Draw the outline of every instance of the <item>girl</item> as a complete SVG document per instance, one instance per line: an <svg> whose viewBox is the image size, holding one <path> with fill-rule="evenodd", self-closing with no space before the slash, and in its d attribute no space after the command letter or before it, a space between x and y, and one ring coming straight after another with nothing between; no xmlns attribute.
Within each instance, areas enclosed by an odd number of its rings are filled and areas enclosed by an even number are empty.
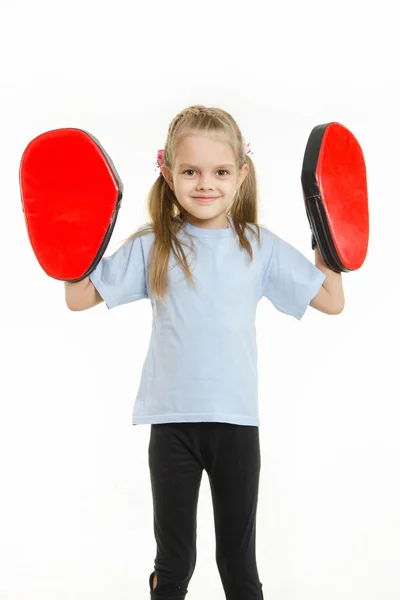
<svg viewBox="0 0 400 600"><path fill-rule="evenodd" d="M255 557L256 521L260 464L256 333L254 326L257 304L265 295L277 309L300 320L309 305L327 314L339 314L344 305L341 275L326 268L317 247L315 265L288 243L258 224L256 173L238 126L230 114L220 109L195 105L179 113L170 125L164 149L158 153L160 174L150 191L148 202L150 223L137 231L111 256L102 258L95 270L82 282L65 284L67 305L81 311L104 301L109 308L146 298L151 301L153 312L153 330L133 411L133 425L150 423L149 462L154 511L154 528L157 550L154 567L149 579L150 595L155 599L184 600L196 561L196 513L203 468L208 474L214 510L217 565L227 600L262 600L263 594Z"/></svg>

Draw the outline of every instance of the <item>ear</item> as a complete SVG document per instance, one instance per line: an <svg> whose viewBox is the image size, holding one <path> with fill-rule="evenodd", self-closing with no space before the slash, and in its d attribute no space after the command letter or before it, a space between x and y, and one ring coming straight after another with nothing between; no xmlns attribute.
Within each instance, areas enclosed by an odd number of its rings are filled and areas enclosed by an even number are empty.
<svg viewBox="0 0 400 600"><path fill-rule="evenodd" d="M245 163L242 168L239 174L237 185L238 185L238 189L240 187L247 175L249 171L249 165L246 163Z"/></svg>
<svg viewBox="0 0 400 600"><path fill-rule="evenodd" d="M169 169L164 163L161 167L161 172L172 191L174 191L173 179L172 179L170 170Z"/></svg>

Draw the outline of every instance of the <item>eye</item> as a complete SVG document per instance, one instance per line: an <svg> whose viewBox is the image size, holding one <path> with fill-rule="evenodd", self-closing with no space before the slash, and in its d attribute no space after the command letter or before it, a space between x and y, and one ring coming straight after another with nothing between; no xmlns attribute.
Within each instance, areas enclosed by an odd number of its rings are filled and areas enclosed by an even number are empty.
<svg viewBox="0 0 400 600"><path fill-rule="evenodd" d="M221 170L216 171L220 173L221 172L228 174L230 173L228 171L224 169L219 169ZM189 172L194 172L194 170L192 169L188 169L184 171L183 174L185 174Z"/></svg>

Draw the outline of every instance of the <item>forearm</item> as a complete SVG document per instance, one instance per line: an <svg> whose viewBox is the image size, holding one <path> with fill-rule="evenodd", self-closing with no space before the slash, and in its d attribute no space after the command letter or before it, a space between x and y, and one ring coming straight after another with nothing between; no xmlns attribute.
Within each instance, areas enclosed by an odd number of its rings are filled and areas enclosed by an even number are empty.
<svg viewBox="0 0 400 600"><path fill-rule="evenodd" d="M73 310L75 306L82 304L82 299L86 294L88 286L90 282L89 276L88 276L78 282L74 282L64 281L65 295L65 300L68 307Z"/></svg>
<svg viewBox="0 0 400 600"><path fill-rule="evenodd" d="M326 276L323 286L332 299L332 301L338 308L343 309L345 304L344 292L343 288L342 273L337 273L331 270L322 259L318 246L314 248L315 254L315 264Z"/></svg>

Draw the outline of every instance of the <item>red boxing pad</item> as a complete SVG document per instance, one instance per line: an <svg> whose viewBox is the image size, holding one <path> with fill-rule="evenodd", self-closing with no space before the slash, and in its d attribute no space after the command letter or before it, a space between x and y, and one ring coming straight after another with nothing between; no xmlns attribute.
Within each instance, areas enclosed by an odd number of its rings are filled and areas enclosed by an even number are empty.
<svg viewBox="0 0 400 600"><path fill-rule="evenodd" d="M369 220L366 170L362 150L357 140L351 132L341 124L335 122L317 126L312 131L309 137L304 157L301 179L307 215L312 232L324 261L330 269L336 272L346 272L359 269L363 263L367 253L369 237Z"/></svg>
<svg viewBox="0 0 400 600"><path fill-rule="evenodd" d="M62 281L79 281L91 273L100 261L106 249L115 225L123 194L123 184L110 158L95 137L80 129L67 128L53 130L39 135L28 144L22 156L19 175L22 205L30 243L39 263L47 275Z"/></svg>

